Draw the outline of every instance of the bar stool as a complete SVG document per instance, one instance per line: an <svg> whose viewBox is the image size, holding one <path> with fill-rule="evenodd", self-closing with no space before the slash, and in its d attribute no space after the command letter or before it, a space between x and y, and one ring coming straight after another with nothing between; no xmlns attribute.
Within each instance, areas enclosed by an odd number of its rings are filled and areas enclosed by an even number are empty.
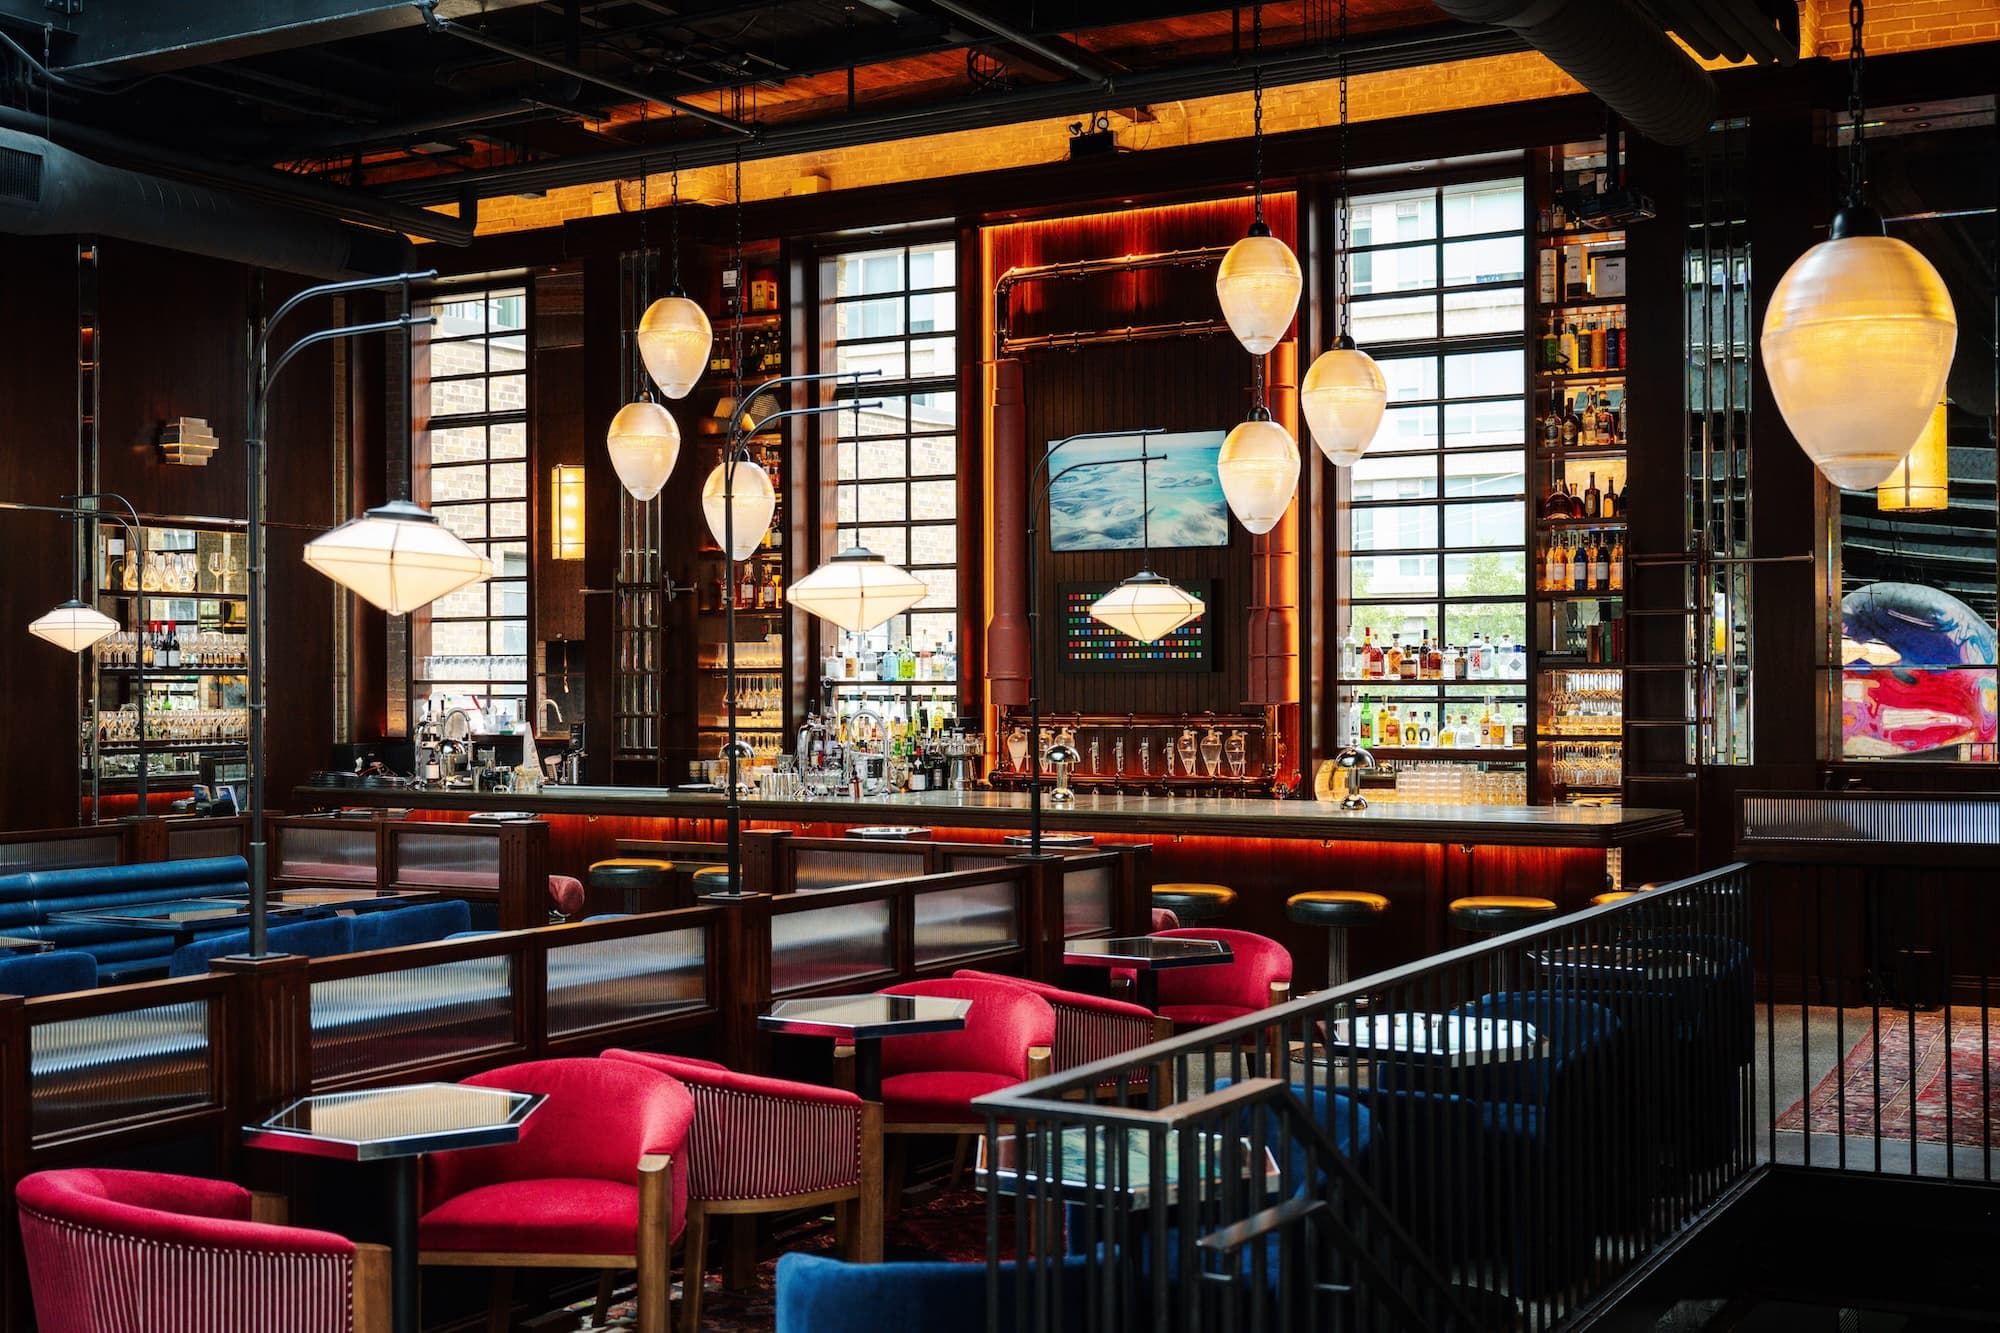
<svg viewBox="0 0 2000 1333"><path fill-rule="evenodd" d="M1286 901L1286 916L1293 922L1324 927L1328 936L1328 990L1337 988L1349 980L1348 930L1375 924L1389 911L1390 901L1381 894L1364 891L1318 890L1295 894Z"/></svg>
<svg viewBox="0 0 2000 1333"><path fill-rule="evenodd" d="M1452 926L1470 933L1491 935L1509 932L1555 916L1559 910L1557 902L1545 898L1521 896L1473 896L1452 900L1448 909Z"/></svg>
<svg viewBox="0 0 2000 1333"><path fill-rule="evenodd" d="M1151 889L1151 906L1172 911L1183 925L1191 925L1223 916L1233 907L1237 896L1233 889L1219 884L1191 882L1154 883Z"/></svg>
<svg viewBox="0 0 2000 1333"><path fill-rule="evenodd" d="M695 870L691 878L694 895L698 898L714 894L727 894L732 892L729 867L725 865L712 865Z"/></svg>
<svg viewBox="0 0 2000 1333"><path fill-rule="evenodd" d="M675 866L672 860L641 857L620 857L594 862L588 870L588 886L594 890L615 891L621 894L624 912L633 913L666 909L674 906Z"/></svg>
<svg viewBox="0 0 2000 1333"><path fill-rule="evenodd" d="M1608 905L1641 895L1639 890L1618 890L1604 892L1593 896L1589 901L1592 907Z"/></svg>

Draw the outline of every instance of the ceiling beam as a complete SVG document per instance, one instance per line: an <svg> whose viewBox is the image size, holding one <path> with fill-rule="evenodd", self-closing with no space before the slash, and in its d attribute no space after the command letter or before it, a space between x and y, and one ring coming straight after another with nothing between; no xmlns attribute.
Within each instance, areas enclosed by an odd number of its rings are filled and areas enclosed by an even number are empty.
<svg viewBox="0 0 2000 1333"><path fill-rule="evenodd" d="M407 0L210 0L91 0L66 14L32 0L6 0L4 17L19 19L34 8L36 27L53 23L53 70L61 76L112 79L136 73L174 70L240 59L422 25L424 15ZM439 0L439 11L447 17L471 16L531 4L535 0Z"/></svg>

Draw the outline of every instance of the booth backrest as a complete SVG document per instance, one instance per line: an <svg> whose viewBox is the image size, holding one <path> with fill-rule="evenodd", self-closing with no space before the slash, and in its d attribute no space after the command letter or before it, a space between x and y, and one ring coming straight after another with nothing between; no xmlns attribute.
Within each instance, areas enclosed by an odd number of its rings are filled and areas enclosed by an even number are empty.
<svg viewBox="0 0 2000 1333"><path fill-rule="evenodd" d="M301 955L308 957L329 957L353 952L353 918L335 915L271 927L266 934L269 953ZM210 959L248 953L250 942L247 930L207 936L173 950L168 970L170 978L207 973Z"/></svg>
<svg viewBox="0 0 2000 1333"><path fill-rule="evenodd" d="M95 989L97 982L97 964L93 955L79 950L56 950L51 952L0 957L0 994L19 995L32 997Z"/></svg>
<svg viewBox="0 0 2000 1333"><path fill-rule="evenodd" d="M43 925L50 913L179 898L248 893L248 866L242 857L231 856L179 861L138 863L55 870L37 870L0 877L0 927L20 934L16 927Z"/></svg>
<svg viewBox="0 0 2000 1333"><path fill-rule="evenodd" d="M392 948L444 939L452 934L471 929L471 912L467 902L455 899L360 914L352 918L354 952Z"/></svg>

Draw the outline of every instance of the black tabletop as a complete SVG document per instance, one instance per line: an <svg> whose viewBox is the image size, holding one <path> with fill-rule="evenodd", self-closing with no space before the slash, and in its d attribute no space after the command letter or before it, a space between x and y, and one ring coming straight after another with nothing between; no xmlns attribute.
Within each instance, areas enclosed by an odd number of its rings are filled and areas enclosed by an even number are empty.
<svg viewBox="0 0 2000 1333"><path fill-rule="evenodd" d="M452 1084L432 1083L311 1096L294 1102L261 1124L245 1128L249 1146L350 1160L373 1160L518 1141L521 1125L545 1099L542 1095Z"/></svg>
<svg viewBox="0 0 2000 1333"><path fill-rule="evenodd" d="M177 931L192 927L228 925L249 920L250 904L247 898L214 897L173 900L94 909L82 909L52 913L49 919L133 928ZM279 903L268 903L269 915L296 915L305 908Z"/></svg>
<svg viewBox="0 0 2000 1333"><path fill-rule="evenodd" d="M862 1039L963 1029L972 1001L933 996L866 994L786 1000L775 1003L770 1014L758 1017L759 1027L769 1031L808 1035L847 1036Z"/></svg>
<svg viewBox="0 0 2000 1333"><path fill-rule="evenodd" d="M1071 965L1128 967L1138 970L1159 970L1178 967L1210 965L1233 961L1233 953L1225 943L1213 940L1179 937L1138 936L1106 939L1079 939L1065 942L1064 962Z"/></svg>

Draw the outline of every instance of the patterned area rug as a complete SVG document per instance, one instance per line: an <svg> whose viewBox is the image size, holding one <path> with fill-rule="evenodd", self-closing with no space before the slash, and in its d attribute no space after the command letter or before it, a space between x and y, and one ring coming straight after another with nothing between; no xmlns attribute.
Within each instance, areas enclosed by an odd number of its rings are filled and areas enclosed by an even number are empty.
<svg viewBox="0 0 2000 1333"><path fill-rule="evenodd" d="M908 1205L886 1225L884 1259L891 1261L984 1262L986 1255L986 1196L968 1188L934 1195ZM772 1237L775 1253L759 1266L755 1290L739 1293L723 1290L718 1269L708 1271L700 1315L705 1333L771 1333L774 1327L776 1255L791 1251L836 1255L831 1216L792 1224ZM592 1308L586 1301L567 1308L556 1321L534 1323L537 1333L574 1330ZM625 1290L606 1323L595 1328L624 1329L637 1325L631 1291ZM1002 1201L1003 1235L1012 1236L1012 1209ZM678 1327L678 1288L672 1317ZM1011 1240L1005 1252L1011 1258Z"/></svg>
<svg viewBox="0 0 2000 1333"><path fill-rule="evenodd" d="M1884 1010L1880 1022L1881 1043L1879 1067L1867 1029L1835 1070L1828 1073L1808 1097L1792 1105L1777 1121L1778 1129L1833 1134L1843 1131L1849 1136L1875 1137L1879 1106L1881 1138L1907 1141L1914 1137L1920 1143L2000 1146L2000 1013L1964 1007L1912 1015ZM1986 1074L1989 1060L1997 1067L1992 1075Z"/></svg>

